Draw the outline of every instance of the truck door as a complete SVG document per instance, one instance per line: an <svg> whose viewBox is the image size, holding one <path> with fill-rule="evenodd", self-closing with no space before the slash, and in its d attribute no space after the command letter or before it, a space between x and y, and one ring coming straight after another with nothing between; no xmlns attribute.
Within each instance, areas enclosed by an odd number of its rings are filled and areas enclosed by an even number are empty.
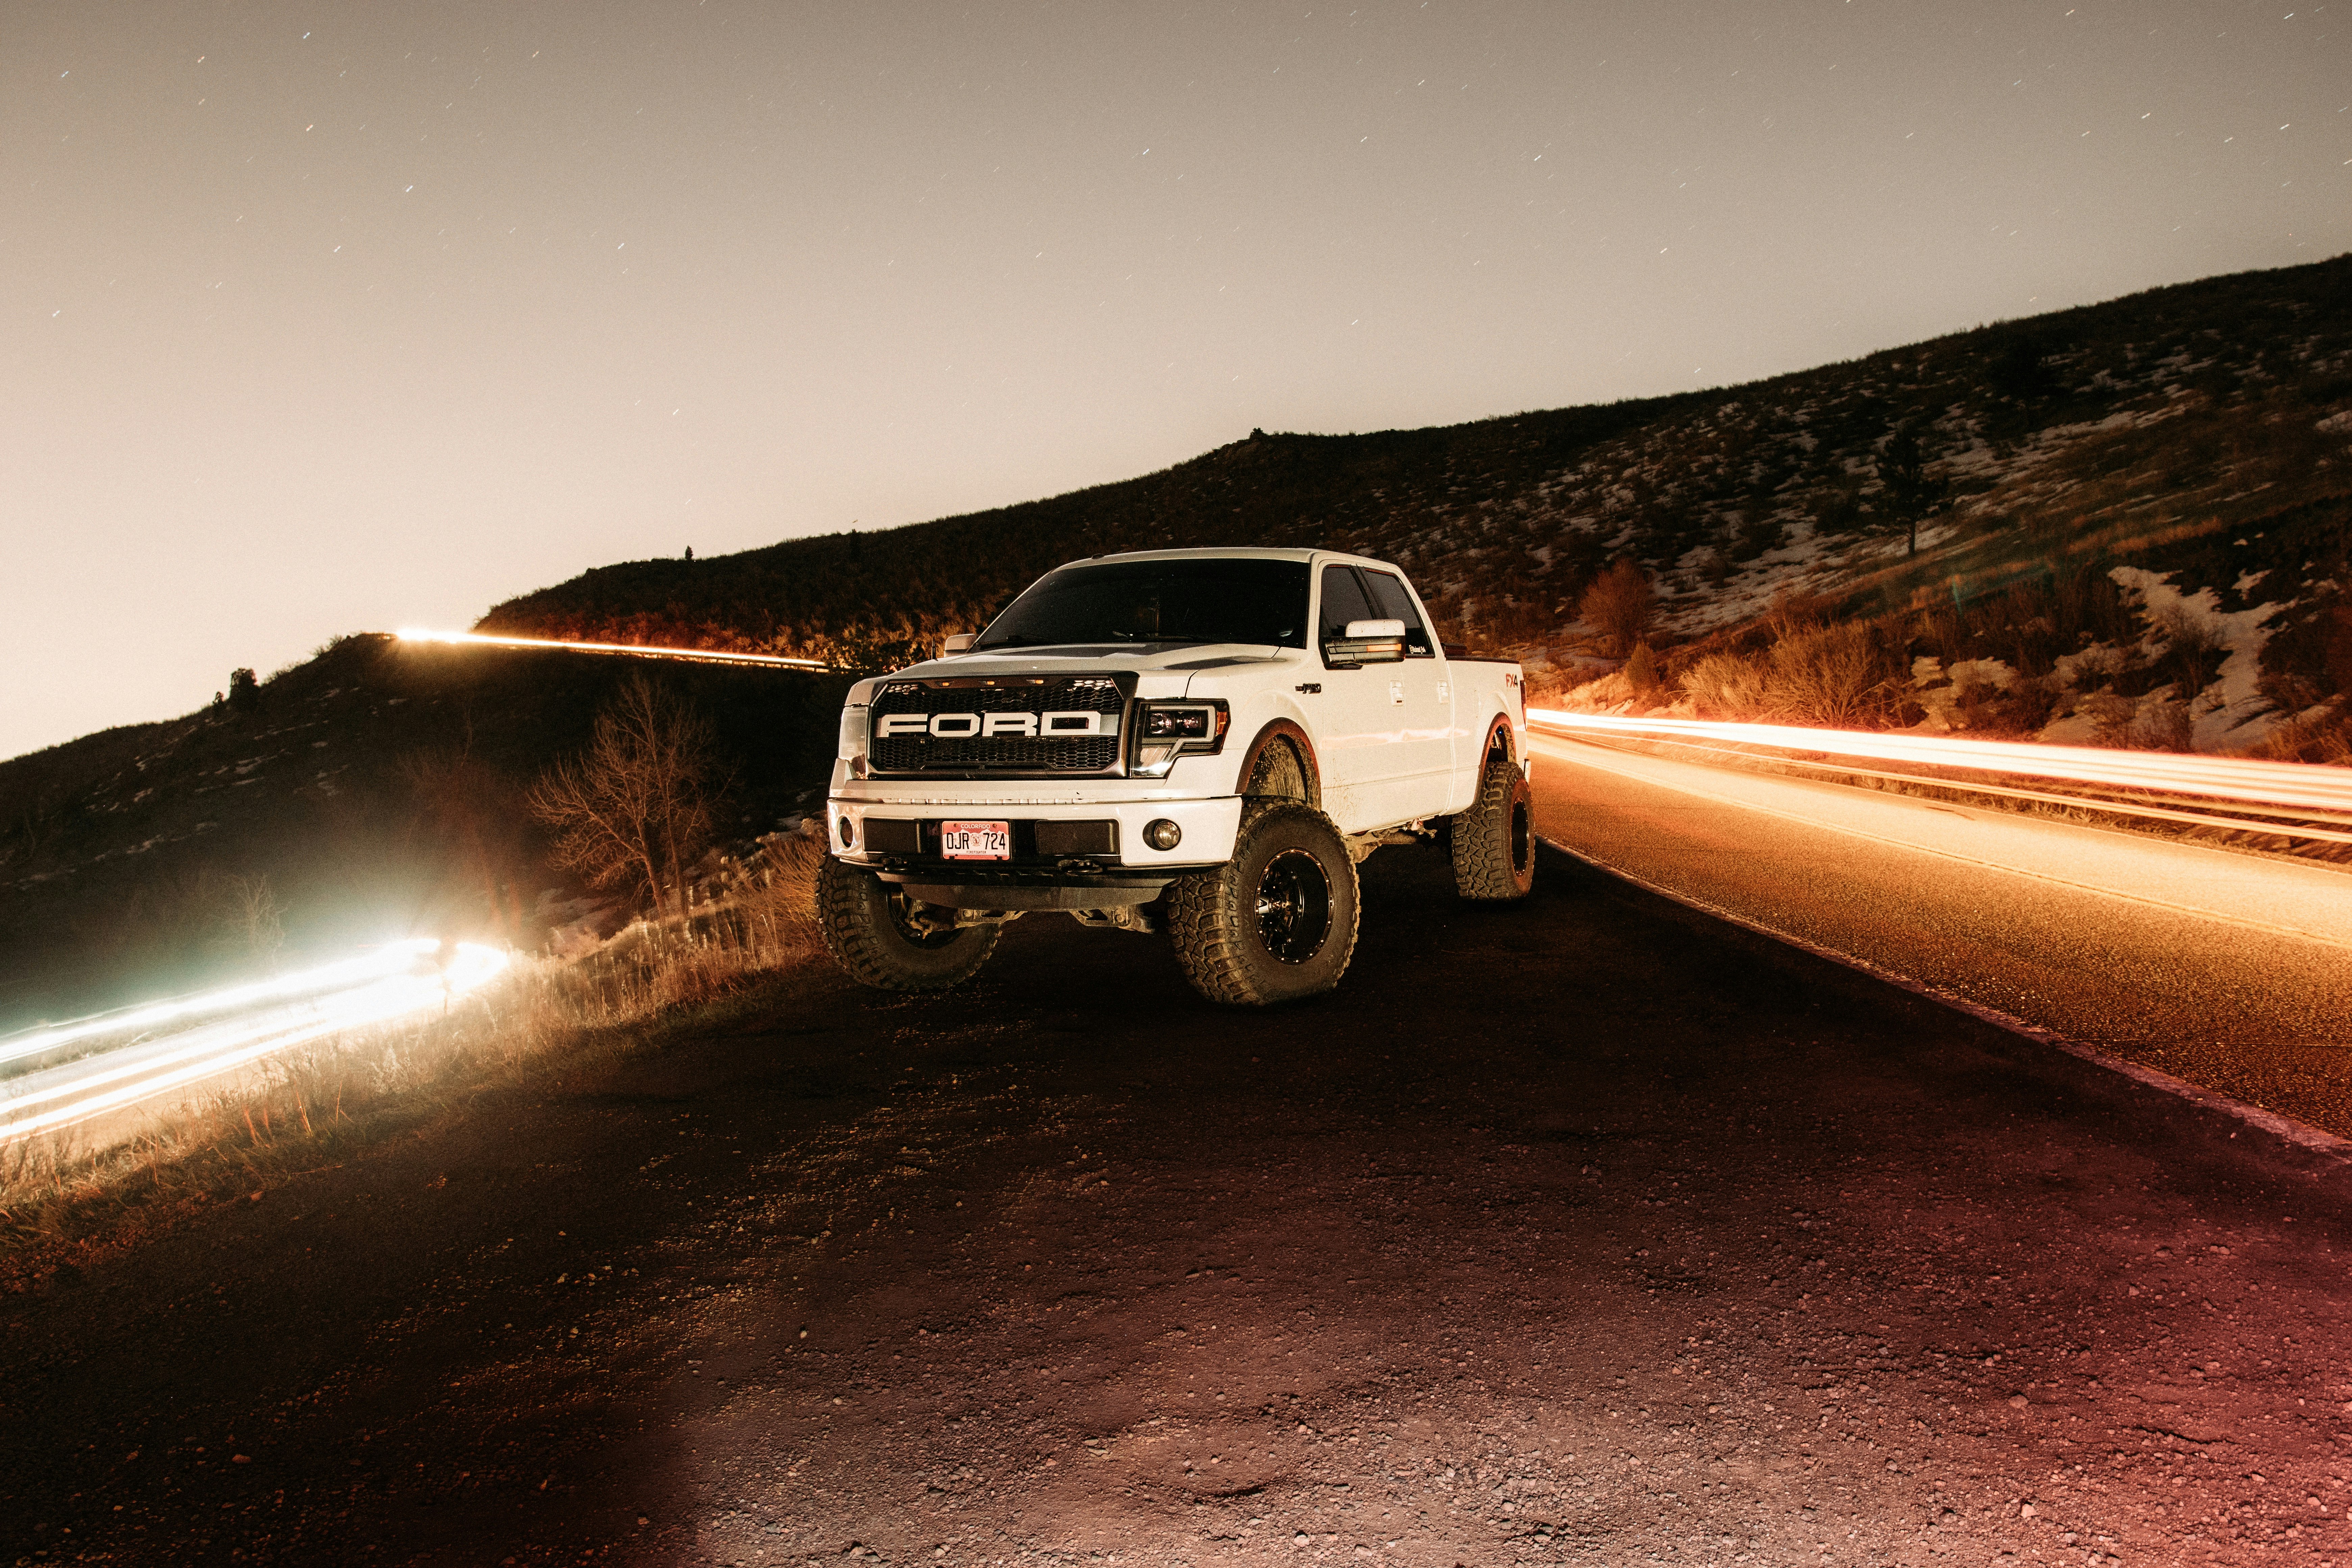
<svg viewBox="0 0 2352 1568"><path fill-rule="evenodd" d="M1307 699L1318 721L1317 746L1323 776L1323 807L1343 832L1361 832L1399 819L1388 808L1399 766L1403 723L1401 706L1391 700L1391 682L1406 668L1400 662L1335 668L1324 658L1320 694ZM1334 564L1324 566L1319 581L1317 649L1340 637L1350 621L1385 618L1372 606L1354 567Z"/></svg>
<svg viewBox="0 0 2352 1568"><path fill-rule="evenodd" d="M1404 582L1393 574L1370 568L1357 569L1378 617L1402 621L1406 628L1406 658L1402 663L1370 667L1372 672L1383 676L1390 694L1391 720L1400 729L1385 814L1392 822L1446 813L1454 796L1453 701L1447 663Z"/></svg>

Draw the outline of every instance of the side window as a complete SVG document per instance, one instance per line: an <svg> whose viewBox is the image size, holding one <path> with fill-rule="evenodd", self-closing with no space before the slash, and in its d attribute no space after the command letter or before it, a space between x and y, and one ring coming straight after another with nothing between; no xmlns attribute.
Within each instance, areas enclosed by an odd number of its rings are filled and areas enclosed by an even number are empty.
<svg viewBox="0 0 2352 1568"><path fill-rule="evenodd" d="M1346 626L1351 621L1381 618L1369 605L1353 568L1334 565L1324 568L1319 618L1320 638L1323 642L1344 637Z"/></svg>
<svg viewBox="0 0 2352 1568"><path fill-rule="evenodd" d="M1376 613L1379 617L1402 621L1405 627L1408 658L1429 658L1434 655L1433 644L1416 610L1410 594L1402 581L1390 573L1364 570L1361 575L1378 606Z"/></svg>

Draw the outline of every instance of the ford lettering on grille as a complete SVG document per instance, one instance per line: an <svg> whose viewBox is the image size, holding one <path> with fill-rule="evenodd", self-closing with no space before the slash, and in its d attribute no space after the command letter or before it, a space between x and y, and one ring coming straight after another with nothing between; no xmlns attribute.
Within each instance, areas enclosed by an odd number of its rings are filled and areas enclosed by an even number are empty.
<svg viewBox="0 0 2352 1568"><path fill-rule="evenodd" d="M1116 678L1022 677L887 682L877 690L871 710L870 752L874 768L879 773L1105 773L1116 770L1126 684Z"/></svg>

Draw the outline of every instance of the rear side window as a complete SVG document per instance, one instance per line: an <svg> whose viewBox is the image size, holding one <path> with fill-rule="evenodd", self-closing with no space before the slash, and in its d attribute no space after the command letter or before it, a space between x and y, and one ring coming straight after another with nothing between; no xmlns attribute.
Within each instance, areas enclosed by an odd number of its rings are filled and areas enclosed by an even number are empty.
<svg viewBox="0 0 2352 1568"><path fill-rule="evenodd" d="M1360 574L1377 606L1376 617L1402 621L1405 628L1408 658L1429 658L1434 655L1433 641L1423 625L1406 587L1399 578L1386 572L1362 570Z"/></svg>
<svg viewBox="0 0 2352 1568"><path fill-rule="evenodd" d="M1320 639L1326 641L1345 637L1347 625L1351 621L1384 618L1371 608L1352 568L1333 564L1323 569L1321 605L1319 616Z"/></svg>

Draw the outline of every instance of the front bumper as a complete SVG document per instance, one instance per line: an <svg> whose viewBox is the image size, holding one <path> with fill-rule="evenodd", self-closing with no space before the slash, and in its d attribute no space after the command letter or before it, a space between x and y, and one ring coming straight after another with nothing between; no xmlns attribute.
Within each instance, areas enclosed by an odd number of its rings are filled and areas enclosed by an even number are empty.
<svg viewBox="0 0 2352 1568"><path fill-rule="evenodd" d="M1082 859L1100 877L1124 872L1157 874L1160 882L1181 870L1222 864L1232 858L1242 806L1240 796L1181 799L1069 799L1078 792L1062 788L1058 801L1036 798L1053 786L1035 780L1029 791L1010 781L991 790L915 785L898 792L886 784L866 784L856 797L837 795L827 802L829 849L847 862L927 882L982 881L997 873L1052 877L1070 859ZM943 820L998 820L1015 822L1116 822L1116 850L1045 862L942 861L935 855L888 854L868 846L868 818L934 824ZM1145 838L1146 826L1163 819L1177 824L1181 837L1171 850L1154 849Z"/></svg>

